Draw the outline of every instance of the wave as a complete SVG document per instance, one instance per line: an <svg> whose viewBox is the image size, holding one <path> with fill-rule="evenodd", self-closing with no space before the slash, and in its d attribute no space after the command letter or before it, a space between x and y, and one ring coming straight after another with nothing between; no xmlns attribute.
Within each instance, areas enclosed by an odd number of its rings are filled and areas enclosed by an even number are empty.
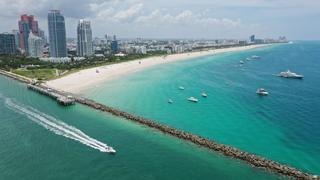
<svg viewBox="0 0 320 180"><path fill-rule="evenodd" d="M92 148L96 149L102 152L113 153L115 153L115 150L111 147L106 144L95 139L90 137L80 130L61 121L34 108L25 105L19 104L13 101L9 98L6 98L5 103L6 107L14 111L27 117L34 122L51 131L58 135L60 135L77 141Z"/></svg>

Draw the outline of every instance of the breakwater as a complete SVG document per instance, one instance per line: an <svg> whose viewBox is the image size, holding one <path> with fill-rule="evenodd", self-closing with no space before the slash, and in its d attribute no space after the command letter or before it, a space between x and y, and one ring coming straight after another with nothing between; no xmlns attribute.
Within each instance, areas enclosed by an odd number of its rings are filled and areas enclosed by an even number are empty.
<svg viewBox="0 0 320 180"><path fill-rule="evenodd" d="M242 151L239 149L219 143L209 139L173 128L165 125L160 124L154 121L146 119L142 117L138 116L101 104L95 102L89 99L84 98L80 97L76 97L75 100L79 103L93 108L98 110L110 113L113 115L127 119L147 126L158 130L162 132L173 136L193 143L202 147L204 147L220 153L226 156L236 159L242 160L257 168L262 168L266 170L286 176L298 179L316 180L320 180L320 176L310 174L289 166L287 165L281 164L275 161L264 158L254 154Z"/></svg>

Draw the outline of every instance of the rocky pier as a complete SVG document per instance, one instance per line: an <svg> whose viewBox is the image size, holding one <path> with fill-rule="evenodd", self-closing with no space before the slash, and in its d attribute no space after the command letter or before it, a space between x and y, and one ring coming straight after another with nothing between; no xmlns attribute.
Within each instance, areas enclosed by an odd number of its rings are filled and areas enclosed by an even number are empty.
<svg viewBox="0 0 320 180"><path fill-rule="evenodd" d="M80 97L76 97L75 100L79 103L101 111L111 113L109 114L127 119L158 130L162 132L173 136L193 143L202 147L210 149L226 156L244 161L253 166L258 168L262 168L268 171L276 173L293 178L299 179L312 180L320 180L320 176L310 174L289 166L290 165L285 165L272 160L267 159L257 155L251 153L245 152L239 149L219 143L209 139L196 135L186 132L164 125L158 123L154 121L122 111L93 101L92 100Z"/></svg>

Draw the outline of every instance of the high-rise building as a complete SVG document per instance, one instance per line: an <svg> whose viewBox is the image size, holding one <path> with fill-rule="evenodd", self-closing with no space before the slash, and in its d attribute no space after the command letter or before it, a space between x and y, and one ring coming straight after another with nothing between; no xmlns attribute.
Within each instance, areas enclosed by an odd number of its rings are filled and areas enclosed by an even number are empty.
<svg viewBox="0 0 320 180"><path fill-rule="evenodd" d="M28 45L29 49L28 53L30 57L42 57L43 53L43 49L44 41L41 37L36 36L31 33L30 33L28 41Z"/></svg>
<svg viewBox="0 0 320 180"><path fill-rule="evenodd" d="M85 56L89 56L93 55L93 49L92 36L92 32L91 28L90 21L86 21L82 19L81 19L78 24L77 29L77 55L82 57Z"/></svg>
<svg viewBox="0 0 320 180"><path fill-rule="evenodd" d="M17 53L16 43L15 42L15 38L14 34L5 33L1 33L0 36L0 54L11 55L13 55Z"/></svg>
<svg viewBox="0 0 320 180"><path fill-rule="evenodd" d="M28 52L28 38L31 31L34 35L38 35L39 32L38 23L35 19L33 15L28 16L27 14L23 14L25 15L21 15L21 18L19 22L20 40L20 47L22 51Z"/></svg>
<svg viewBox="0 0 320 180"><path fill-rule="evenodd" d="M16 48L19 49L20 47L20 34L19 30L12 30L12 33L15 37Z"/></svg>
<svg viewBox="0 0 320 180"><path fill-rule="evenodd" d="M43 39L45 45L47 42L47 41L44 30L40 29L39 30L39 35L38 36Z"/></svg>
<svg viewBox="0 0 320 180"><path fill-rule="evenodd" d="M251 35L250 38L250 42L255 42L255 35Z"/></svg>
<svg viewBox="0 0 320 180"><path fill-rule="evenodd" d="M50 47L49 45L50 56L53 57L67 57L66 37L65 22L64 17L60 12L59 10L50 10L48 14L48 25L49 43Z"/></svg>
<svg viewBox="0 0 320 180"><path fill-rule="evenodd" d="M115 36L114 34L113 39L111 42L111 50L113 54L114 52L114 54L118 52L118 41L116 39L116 34Z"/></svg>

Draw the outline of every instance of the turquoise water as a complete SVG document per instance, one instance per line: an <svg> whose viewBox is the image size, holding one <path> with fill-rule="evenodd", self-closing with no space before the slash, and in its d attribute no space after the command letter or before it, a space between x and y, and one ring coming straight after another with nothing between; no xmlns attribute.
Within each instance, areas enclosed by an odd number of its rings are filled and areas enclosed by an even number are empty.
<svg viewBox="0 0 320 180"><path fill-rule="evenodd" d="M98 101L154 120L180 129L213 139L219 142L226 144L282 162L315 174L320 174L320 80L320 42L295 42L294 44L276 45L269 47L234 53L229 53L199 58L193 60L158 66L109 81L84 93L85 95ZM283 79L272 75L288 69L304 75L305 79L301 80ZM251 56L256 55L263 57L259 60L249 61L239 68L239 61ZM260 87L266 88L271 94L267 97L258 97L255 92ZM194 96L199 99L198 103L187 102L186 97ZM201 98L201 91L207 92L208 98ZM185 86L185 91L178 90L178 86ZM173 100L173 104L167 104L169 98Z"/></svg>
<svg viewBox="0 0 320 180"><path fill-rule="evenodd" d="M249 166L242 162L224 157L212 152L194 145L166 135L145 127L77 104L71 107L62 107L49 98L27 90L26 86L0 75L0 179L7 180L63 179L70 180L93 179L97 180L102 179L135 179L139 180L162 179L275 179L283 178ZM77 135L88 136L113 147L117 150L116 156L104 153L87 145ZM68 134L68 130L72 131L75 135ZM90 143L95 144L91 138Z"/></svg>

